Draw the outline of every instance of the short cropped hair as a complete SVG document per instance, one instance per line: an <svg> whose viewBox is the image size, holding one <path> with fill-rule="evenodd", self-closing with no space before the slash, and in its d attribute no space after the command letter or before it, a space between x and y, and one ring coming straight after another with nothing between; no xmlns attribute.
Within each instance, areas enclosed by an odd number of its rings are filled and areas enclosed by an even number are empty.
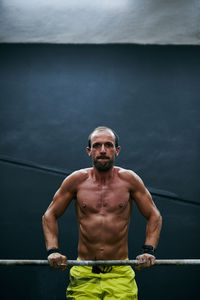
<svg viewBox="0 0 200 300"><path fill-rule="evenodd" d="M88 138L88 147L91 148L91 140L92 134L96 131L100 131L109 130L114 134L115 138L115 147L118 147L119 143L119 137L116 132L112 129L108 127L104 126L98 126L100 127L96 127L90 134Z"/></svg>

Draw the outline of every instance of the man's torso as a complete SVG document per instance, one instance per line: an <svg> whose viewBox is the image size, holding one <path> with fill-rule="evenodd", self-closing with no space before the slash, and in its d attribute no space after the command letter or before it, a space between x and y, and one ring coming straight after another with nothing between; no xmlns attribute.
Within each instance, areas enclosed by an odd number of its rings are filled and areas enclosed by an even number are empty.
<svg viewBox="0 0 200 300"><path fill-rule="evenodd" d="M116 167L115 166L112 178L104 183L95 180L94 176L92 176L92 168L82 170L80 176L80 180L77 185L76 200L76 210L79 227L79 239L78 254L81 259L124 259L128 257L128 247L127 243L128 235L128 230L132 205L132 201L130 195L130 185L126 175L126 170Z"/></svg>

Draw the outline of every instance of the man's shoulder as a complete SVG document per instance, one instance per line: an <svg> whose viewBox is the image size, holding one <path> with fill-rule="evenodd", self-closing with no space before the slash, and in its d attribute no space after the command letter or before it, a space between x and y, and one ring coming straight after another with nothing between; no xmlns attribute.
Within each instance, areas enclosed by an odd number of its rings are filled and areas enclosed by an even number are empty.
<svg viewBox="0 0 200 300"><path fill-rule="evenodd" d="M133 170L127 169L120 167L116 166L115 168L119 175L122 176L134 177L138 177L138 176Z"/></svg>
<svg viewBox="0 0 200 300"><path fill-rule="evenodd" d="M123 180L127 181L133 184L137 184L137 183L141 182L141 178L132 170L119 167L116 167L116 171L118 172L119 177Z"/></svg>
<svg viewBox="0 0 200 300"><path fill-rule="evenodd" d="M87 168L83 169L80 169L72 172L70 175L65 178L65 181L68 181L76 183L80 183L82 181L87 179L88 178L91 171L91 168Z"/></svg>
<svg viewBox="0 0 200 300"><path fill-rule="evenodd" d="M91 168L84 168L82 169L76 170L72 172L69 176L71 177L78 178L90 176L89 175L91 171Z"/></svg>
<svg viewBox="0 0 200 300"><path fill-rule="evenodd" d="M80 183L81 183L89 177L90 168L87 169L81 169L73 172L66 177L63 181L61 185L60 189L65 192L66 191L73 190L71 191L76 191Z"/></svg>

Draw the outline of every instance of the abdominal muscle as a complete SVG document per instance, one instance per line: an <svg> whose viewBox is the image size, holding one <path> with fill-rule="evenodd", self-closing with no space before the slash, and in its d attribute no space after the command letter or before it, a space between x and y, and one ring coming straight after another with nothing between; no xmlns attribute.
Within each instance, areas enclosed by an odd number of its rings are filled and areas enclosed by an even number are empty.
<svg viewBox="0 0 200 300"><path fill-rule="evenodd" d="M79 229L79 235L78 254L80 259L89 260L111 260L126 259L128 256L128 247L127 243L129 222L132 208L132 201L130 198L129 184L125 179L119 176L119 168L116 168L112 179L108 182L104 183L100 183L94 180L91 175L91 170L88 171L88 176L78 185L75 205Z"/></svg>
<svg viewBox="0 0 200 300"><path fill-rule="evenodd" d="M128 256L128 247L127 243L128 233L129 219L124 219L118 215L108 214L93 214L80 218L79 219L79 234L78 255L80 259L87 260L107 260L126 259Z"/></svg>

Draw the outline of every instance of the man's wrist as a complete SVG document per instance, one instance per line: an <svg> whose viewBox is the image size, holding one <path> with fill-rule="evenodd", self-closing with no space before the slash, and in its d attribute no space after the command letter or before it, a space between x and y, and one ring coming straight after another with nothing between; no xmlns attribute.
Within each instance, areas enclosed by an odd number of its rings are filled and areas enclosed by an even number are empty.
<svg viewBox="0 0 200 300"><path fill-rule="evenodd" d="M52 248L48 250L47 251L47 257L52 254L55 253L61 253L60 249L58 248Z"/></svg>
<svg viewBox="0 0 200 300"><path fill-rule="evenodd" d="M155 256L155 254L156 248L151 245L146 245L145 243L142 247L143 253L145 253L150 254Z"/></svg>

